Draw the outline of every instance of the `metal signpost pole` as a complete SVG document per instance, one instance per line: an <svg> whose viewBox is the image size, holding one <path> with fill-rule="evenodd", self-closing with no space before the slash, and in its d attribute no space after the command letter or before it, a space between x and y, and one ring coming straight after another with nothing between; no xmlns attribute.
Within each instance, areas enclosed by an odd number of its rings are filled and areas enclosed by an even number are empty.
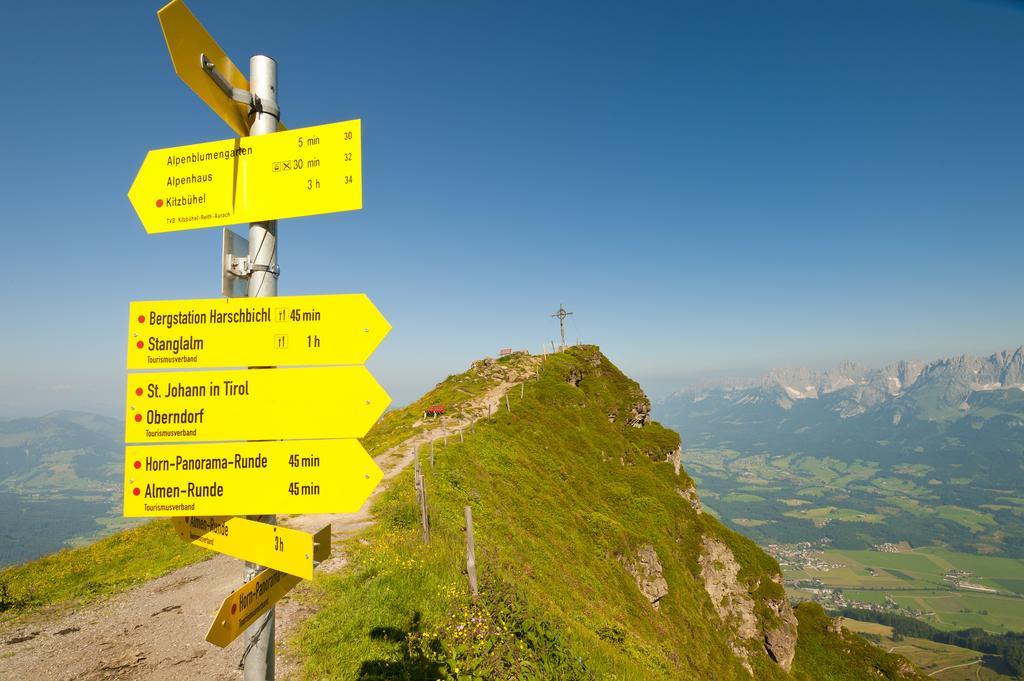
<svg viewBox="0 0 1024 681"><path fill-rule="evenodd" d="M248 285L248 297L273 297L277 295L277 222L276 220L249 224L249 253L251 273ZM258 55L250 59L250 90L255 102L277 105L277 63L269 57ZM274 115L256 111L250 130L250 137L277 132L278 118Z"/></svg>
<svg viewBox="0 0 1024 681"><path fill-rule="evenodd" d="M249 224L249 253L250 275L248 283L248 297L275 297L277 293L278 266L277 261L277 220ZM250 137L277 132L278 117L262 110L260 103L272 104L271 111L277 111L277 63L271 58L260 54L250 58L250 90L256 110L250 129ZM271 608L267 614L257 620L252 626L243 663L243 681L274 681L275 654L275 609ZM244 581L251 581L263 567L255 563L246 562ZM272 524L276 524L276 515L251 518Z"/></svg>

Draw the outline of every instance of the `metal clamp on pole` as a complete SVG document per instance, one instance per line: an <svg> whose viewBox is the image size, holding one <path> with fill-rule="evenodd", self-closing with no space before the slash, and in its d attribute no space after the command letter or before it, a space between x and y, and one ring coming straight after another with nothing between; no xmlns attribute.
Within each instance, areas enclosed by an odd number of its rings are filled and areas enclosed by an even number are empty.
<svg viewBox="0 0 1024 681"><path fill-rule="evenodd" d="M266 272L276 278L278 278L280 274L280 269L276 264L272 265L254 264L248 264L250 276L252 272ZM247 264L249 259L246 258Z"/></svg>
<svg viewBox="0 0 1024 681"><path fill-rule="evenodd" d="M280 121L280 111L275 102L264 100L259 97L254 95L250 104L249 117L253 116L253 114L260 114L264 113L273 117Z"/></svg>
<svg viewBox="0 0 1024 681"><path fill-rule="evenodd" d="M219 88L232 100L249 106L249 115L266 113L280 121L280 110L275 101L263 99L247 90L232 87L225 77L216 70L215 65L205 54L200 54L201 66Z"/></svg>

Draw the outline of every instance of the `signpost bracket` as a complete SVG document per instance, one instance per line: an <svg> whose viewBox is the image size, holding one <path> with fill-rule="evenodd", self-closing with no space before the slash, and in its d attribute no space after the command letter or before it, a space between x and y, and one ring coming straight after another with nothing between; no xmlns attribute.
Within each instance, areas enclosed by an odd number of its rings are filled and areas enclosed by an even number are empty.
<svg viewBox="0 0 1024 681"><path fill-rule="evenodd" d="M225 254L225 271L233 277L243 279L250 278L253 272L266 272L277 279L280 275L280 269L278 265L253 264L249 256L236 256L232 254Z"/></svg>
<svg viewBox="0 0 1024 681"><path fill-rule="evenodd" d="M264 113L280 120L280 111L275 102L262 99L246 90L232 87L225 77L215 69L215 64L206 55L201 53L200 60L202 69L226 95L235 101L249 106L249 114L258 113Z"/></svg>
<svg viewBox="0 0 1024 681"><path fill-rule="evenodd" d="M237 278L248 278L251 274L252 269L248 256L236 256L232 254L226 254L224 266L227 273Z"/></svg>

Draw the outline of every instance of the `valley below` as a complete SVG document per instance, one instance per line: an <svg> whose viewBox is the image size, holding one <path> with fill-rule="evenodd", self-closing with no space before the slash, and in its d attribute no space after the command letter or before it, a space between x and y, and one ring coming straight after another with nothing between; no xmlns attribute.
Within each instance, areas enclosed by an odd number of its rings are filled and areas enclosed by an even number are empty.
<svg viewBox="0 0 1024 681"><path fill-rule="evenodd" d="M34 418L0 419L0 516L6 520L0 528L0 568L34 559L66 547L82 545L119 530L139 524L138 520L123 518L121 510L121 468L123 464L123 423L95 414L60 411Z"/></svg>
<svg viewBox="0 0 1024 681"><path fill-rule="evenodd" d="M945 630L978 627L995 632L1024 630L1024 559L1000 554L991 544L989 554L953 549L967 546L1001 527L992 509L950 505L931 506L932 490L916 483L913 473L880 473L879 465L808 457L756 455L745 457L732 450L688 449L683 460L700 487L707 511L717 514L725 523L757 540L781 565L793 598L815 600L831 610L849 607L884 610L919 618ZM1024 511L1024 500L1004 496L1001 505L1019 513ZM1009 517L1020 522L1012 510Z"/></svg>
<svg viewBox="0 0 1024 681"><path fill-rule="evenodd" d="M816 601L831 612L858 613L875 621L862 624L866 632L887 617L911 618L945 633L977 628L995 634L1024 631L1024 392L1021 388L1021 349L984 358L962 357L932 362L902 362L876 371L848 363L823 373L804 369L779 369L745 385L700 386L673 395L654 406L655 416L684 435L684 464L697 483L706 509L732 528L754 539L780 563L790 599ZM999 678L999 658L964 649L951 657L927 640L916 652L935 666L900 650L929 672L943 670L940 678ZM882 647L906 644L876 635Z"/></svg>

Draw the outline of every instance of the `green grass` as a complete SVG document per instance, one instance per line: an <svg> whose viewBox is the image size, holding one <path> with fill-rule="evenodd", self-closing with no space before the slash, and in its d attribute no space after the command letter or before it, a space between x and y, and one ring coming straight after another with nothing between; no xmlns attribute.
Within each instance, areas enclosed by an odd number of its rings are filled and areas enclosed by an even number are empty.
<svg viewBox="0 0 1024 681"><path fill-rule="evenodd" d="M978 627L994 632L1024 631L1024 600L1003 594L997 595L954 589L941 578L950 570L957 569L971 572L970 582L996 589L1014 591L1013 586L1024 587L1024 560L960 553L938 548L921 548L908 553L887 553L871 551L826 551L825 558L830 562L844 563L845 567L823 572L804 570L799 576L818 578L830 586L842 588L849 599L882 605L887 594L901 606L934 614L924 618L936 627L948 630ZM868 566L877 570L873 577L867 571Z"/></svg>
<svg viewBox="0 0 1024 681"><path fill-rule="evenodd" d="M994 580L998 586L999 586L1013 593L1020 595L1024 595L1024 579L1006 578L1001 578Z"/></svg>
<svg viewBox="0 0 1024 681"><path fill-rule="evenodd" d="M876 678L898 678L924 680L928 677L914 670L901 656L888 654L854 633L844 630L839 637L827 631L831 621L819 605L812 603L801 603L795 609L800 625L800 644L794 666L794 675L816 681L859 681Z"/></svg>
<svg viewBox="0 0 1024 681"><path fill-rule="evenodd" d="M345 571L319 579L312 595L318 611L299 632L295 642L308 678L576 678L588 675L608 679L685 678L750 679L730 651L725 633L700 581L699 557L703 537L712 536L729 545L742 569L739 576L755 600L761 621L773 622L764 599L783 597L783 589L768 576L778 571L776 563L751 542L728 530L707 513L699 517L675 489L691 484L685 472L677 477L664 457L678 445L678 435L653 423L640 430L622 424L630 406L644 399L638 387L592 348L579 347L548 357L539 382L527 382L523 399L513 389L510 413L503 409L476 425L476 432L436 450L434 468L424 463L431 523L431 543L421 543L411 470L398 475L373 509L379 523L343 547L349 560ZM655 548L670 588L656 612L623 566L647 543ZM472 506L482 593L475 603L468 596L464 567L463 507ZM756 679L785 678L754 641L752 663ZM393 442L396 425L411 422L404 409L382 422L369 439ZM578 388L564 379L572 367L585 373ZM438 401L432 392L421 403Z"/></svg>
<svg viewBox="0 0 1024 681"><path fill-rule="evenodd" d="M1003 674L986 664L970 664L986 657L982 653L957 646L943 644L919 638L903 637L895 641L891 640L892 628L884 625L844 618L844 628L859 634L872 636L880 639L872 642L880 648L887 651L891 650L908 659L916 665L926 674L938 673L935 678L945 681L1012 681L1015 677Z"/></svg>
<svg viewBox="0 0 1024 681"><path fill-rule="evenodd" d="M676 491L693 483L685 472L677 476L665 457L679 445L679 436L654 422L641 429L624 424L633 406L647 401L642 392L592 347L579 347L549 357L538 380L511 394L512 411L501 410L466 433L466 441L438 445L433 468L423 456L431 519L431 543L422 543L410 469L395 477L374 506L377 524L335 550L346 553L347 565L337 574L323 575L304 592L316 612L296 632L293 648L308 678L582 679L709 678L746 681L752 676L730 651L729 627L721 623L702 585L698 560L705 537L725 543L738 561L741 587L753 600L760 628L779 624L767 603L784 597L776 562L749 540L729 530L709 513L698 515ZM162 520L1 572L4 618L52 604L80 603L123 590L213 554L184 544ZM895 678L896 658L877 657L828 632L814 610L802 606L797 670L788 676L765 655L760 635L746 644L754 679L811 681L847 679L867 658L888 678ZM419 431L423 407L442 402L455 417L465 413L466 401L501 380L494 366L481 366L463 375L451 376L410 407L387 414L364 441L369 451L380 454ZM670 588L656 612L625 568L646 544L655 548ZM478 600L470 597L464 572L464 506L473 507L480 589ZM531 359L519 356L501 360L497 368L519 368ZM578 388L564 380L572 368L585 374Z"/></svg>
<svg viewBox="0 0 1024 681"><path fill-rule="evenodd" d="M404 441L418 430L414 424L422 421L428 428L437 422L422 416L428 407L440 404L446 407L445 417L461 419L466 416L463 407L470 397L481 393L497 384L498 380L481 376L477 374L463 374L450 376L439 384L430 392L417 401L404 408L387 412L362 442L368 453L375 456ZM522 361L521 356L511 356L510 361Z"/></svg>
<svg viewBox="0 0 1024 681"><path fill-rule="evenodd" d="M990 514L983 513L970 509L954 506L939 506L934 508L938 517L950 520L962 525L975 533L983 532L997 525Z"/></svg>
<svg viewBox="0 0 1024 681"><path fill-rule="evenodd" d="M892 581L900 586L906 586L903 582L909 577L914 580L922 587L942 585L942 577L948 569L931 559L929 555L916 552L910 553L889 553L874 551L840 550L826 551L826 559L844 563L866 573L865 568L869 567L881 570L899 572L903 577L894 577ZM870 578L870 586L878 586L877 580Z"/></svg>
<svg viewBox="0 0 1024 681"><path fill-rule="evenodd" d="M844 589L844 593L849 599L871 603L879 605L883 605L885 602L886 593L882 591L863 591L852 589Z"/></svg>
<svg viewBox="0 0 1024 681"><path fill-rule="evenodd" d="M925 547L914 551L915 553L927 556L940 565L967 571L972 573L971 581L981 584L998 588L997 582L1002 579L1024 579L1024 559L1009 558L993 556L985 556L956 552L940 548Z"/></svg>
<svg viewBox="0 0 1024 681"><path fill-rule="evenodd" d="M866 513L858 510L828 506L816 508L802 508L798 510L788 511L781 514L788 517L813 521L815 525L820 527L832 521L847 522L882 523L886 518L880 514Z"/></svg>
<svg viewBox="0 0 1024 681"><path fill-rule="evenodd" d="M743 503L760 502L765 501L764 497L752 494L736 493L731 493L723 497L722 501L729 503Z"/></svg>
<svg viewBox="0 0 1024 681"><path fill-rule="evenodd" d="M64 602L85 603L101 596L116 593L212 555L181 540L167 521L155 521L113 535L87 546L67 549L23 565L9 567L0 572L0 585L7 587L7 604L0 603L0 617L7 618L45 606Z"/></svg>
<svg viewBox="0 0 1024 681"><path fill-rule="evenodd" d="M935 614L924 619L936 627L948 630L977 627L996 632L1024 630L1024 600L1003 594L990 594L954 589L941 578L950 570L957 569L971 572L970 582L991 588L1012 590L1012 585L1023 586L1024 560L966 554L938 548L922 548L906 553L887 553L871 551L825 551L826 561L844 563L845 567L824 572L805 570L805 576L817 578L830 586L842 588L848 598L882 605L887 594L901 606ZM869 566L878 573L873 577L866 571Z"/></svg>
<svg viewBox="0 0 1024 681"><path fill-rule="evenodd" d="M970 572L969 582L982 586L999 590L1019 593L1024 586L1024 560L1011 558L967 554L934 547L925 547L908 552L888 553L874 551L830 550L825 552L825 557L829 562L845 564L844 568L835 569L822 573L812 570L808 573L831 586L846 588L866 587L904 589L910 587L926 590L932 589L947 590L951 588L943 579L944 574L954 569ZM984 628L992 630L997 624L993 616ZM866 571L869 566L879 572L873 576Z"/></svg>
<svg viewBox="0 0 1024 681"><path fill-rule="evenodd" d="M796 470L802 471L808 475L811 481L815 481L824 484L828 484L837 477L836 473L830 466L831 461L827 459L822 459L814 457L802 457L795 466Z"/></svg>
<svg viewBox="0 0 1024 681"><path fill-rule="evenodd" d="M772 521L744 518L731 518L733 524L743 527L760 527L768 524Z"/></svg>
<svg viewBox="0 0 1024 681"><path fill-rule="evenodd" d="M935 467L925 464L899 464L892 467L894 472L917 477L923 477L933 471Z"/></svg>
<svg viewBox="0 0 1024 681"><path fill-rule="evenodd" d="M806 487L797 490L796 494L804 497L819 498L826 495L826 491L820 487Z"/></svg>
<svg viewBox="0 0 1024 681"><path fill-rule="evenodd" d="M950 592L923 590L919 591L893 592L891 595L896 602L905 607L918 609L934 614L921 618L935 627L946 630L955 630L977 627L998 633L1009 631L1024 631L1024 600L1000 596L993 596L962 591Z"/></svg>

